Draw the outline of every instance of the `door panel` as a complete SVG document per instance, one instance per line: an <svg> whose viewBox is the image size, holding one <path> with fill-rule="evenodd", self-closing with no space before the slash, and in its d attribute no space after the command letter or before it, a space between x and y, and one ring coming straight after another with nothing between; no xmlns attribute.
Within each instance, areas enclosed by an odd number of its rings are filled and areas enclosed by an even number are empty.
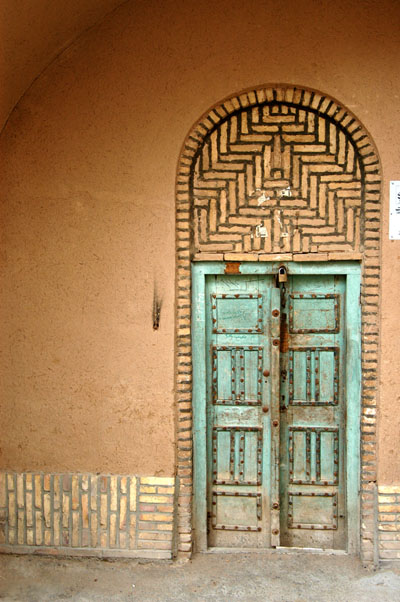
<svg viewBox="0 0 400 602"><path fill-rule="evenodd" d="M281 499L281 542L282 546L345 548L346 542L345 515L344 418L344 387L345 345L344 334L345 278L335 276L291 276L289 280L283 301L288 322L288 349L281 353L281 363L285 377L281 379L280 495Z"/></svg>
<svg viewBox="0 0 400 602"><path fill-rule="evenodd" d="M272 277L215 276L208 279L206 288L207 310L210 321L207 340L209 362L207 406L208 486L208 542L210 546L229 547L268 547L270 543L271 471L271 442L269 418L269 408L271 397L271 382L262 374L266 370L271 371L271 341L268 333L271 329L271 321L278 319L271 316L271 290L274 284Z"/></svg>
<svg viewBox="0 0 400 602"><path fill-rule="evenodd" d="M287 283L278 290L273 275L219 276L206 276L206 331L207 363L206 412L207 430L207 485L208 545L220 547L262 547L289 546L345 549L346 545L345 470L345 276L290 276Z"/></svg>

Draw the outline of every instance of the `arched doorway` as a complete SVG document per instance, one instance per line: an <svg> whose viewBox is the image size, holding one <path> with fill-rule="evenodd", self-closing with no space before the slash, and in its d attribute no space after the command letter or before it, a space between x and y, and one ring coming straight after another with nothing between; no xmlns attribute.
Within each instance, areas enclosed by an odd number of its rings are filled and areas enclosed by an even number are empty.
<svg viewBox="0 0 400 602"><path fill-rule="evenodd" d="M375 478L375 441L364 436L363 424L374 425L377 388L377 365L380 251L380 164L375 148L368 134L354 116L336 101L317 91L282 85L247 91L219 103L196 124L187 137L180 157L177 180L177 339L178 473L180 488L178 527L179 537L178 548L183 552L191 552L193 524L192 519L193 467L192 462L192 408L191 264L200 262L217 266L226 274L240 273L239 264L258 266L252 273L267 274L279 264L311 266L321 273L335 262L358 267L362 280L359 300L361 304L362 354L360 365L363 382L360 417L357 423L358 438L361 424L361 456L359 460L358 481L361 491L361 534L345 548L353 552L367 552L373 544L371 534L374 517L371 500ZM304 440L305 449L313 445L310 457L314 473L314 502L321 490L317 486L316 467L317 431L294 433L293 424L287 427L293 439ZM253 516L260 515L258 491L251 498ZM300 488L287 491L287 504L296 502ZM210 493L210 503L219 501L219 489ZM203 477L198 470L195 476L195 491ZM337 294L328 289L319 293L326 296ZM333 441L331 456L335 463L335 445ZM299 292L296 288L291 292L295 301ZM328 483L328 497L335 503ZM293 523L293 517L286 516L287 524ZM300 523L313 530L311 522ZM315 369L315 356L310 362ZM337 514L332 506L331 517ZM339 267L333 276L339 277ZM291 348L292 360L296 352Z"/></svg>

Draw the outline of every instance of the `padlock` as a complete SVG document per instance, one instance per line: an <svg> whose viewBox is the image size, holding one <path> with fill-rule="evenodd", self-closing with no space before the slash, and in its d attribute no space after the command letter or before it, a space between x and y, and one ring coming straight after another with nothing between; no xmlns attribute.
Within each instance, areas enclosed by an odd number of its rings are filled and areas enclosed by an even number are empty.
<svg viewBox="0 0 400 602"><path fill-rule="evenodd" d="M278 271L278 281L279 283L283 283L287 282L287 271L285 267L283 266L281 266Z"/></svg>

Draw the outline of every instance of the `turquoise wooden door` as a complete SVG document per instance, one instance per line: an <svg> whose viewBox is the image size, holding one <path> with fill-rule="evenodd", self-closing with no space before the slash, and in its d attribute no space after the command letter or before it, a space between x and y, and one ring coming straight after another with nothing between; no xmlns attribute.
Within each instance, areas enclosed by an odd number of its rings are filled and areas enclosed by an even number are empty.
<svg viewBox="0 0 400 602"><path fill-rule="evenodd" d="M206 266L194 284L195 412L195 528L202 547L309 547L356 550L358 533L358 438L360 366L359 361L359 268L348 267L349 275L319 274L313 267L308 274L301 274L301 266L293 265L299 273L289 276L286 283L277 285L276 272L267 274L225 275L221 268Z"/></svg>
<svg viewBox="0 0 400 602"><path fill-rule="evenodd" d="M271 432L271 414L279 413L279 407L272 400L277 398L278 391L273 389L274 380L268 377L279 370L279 289L274 288L274 277L215 276L208 279L206 287L208 330L207 443L208 520L208 545L220 547L268 547L274 543L271 539L272 530L279 530L279 518L276 514L274 526L270 507L279 500L278 475L270 467L278 465L279 444L278 433Z"/></svg>

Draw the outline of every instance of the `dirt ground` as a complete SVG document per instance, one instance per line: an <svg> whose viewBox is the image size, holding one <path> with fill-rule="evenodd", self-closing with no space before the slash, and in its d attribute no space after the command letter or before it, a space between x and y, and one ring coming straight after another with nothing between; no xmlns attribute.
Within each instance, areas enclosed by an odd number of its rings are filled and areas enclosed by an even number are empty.
<svg viewBox="0 0 400 602"><path fill-rule="evenodd" d="M148 562L136 560L105 560L4 555L0 557L0 599L5 601L32 602L65 601L94 602L224 601L239 600L251 602L389 602L400 601L400 566L383 568L376 571L363 569L358 560L347 556L303 555L265 552L252 554L203 554L195 556L192 561L184 563L160 562Z"/></svg>

